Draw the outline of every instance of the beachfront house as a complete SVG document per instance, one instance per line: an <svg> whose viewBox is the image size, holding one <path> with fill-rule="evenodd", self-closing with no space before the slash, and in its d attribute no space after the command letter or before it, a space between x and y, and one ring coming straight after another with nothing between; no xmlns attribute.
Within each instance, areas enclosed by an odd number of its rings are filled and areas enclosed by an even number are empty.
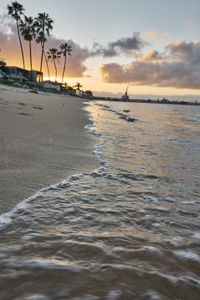
<svg viewBox="0 0 200 300"><path fill-rule="evenodd" d="M4 72L1 70L0 71L0 80L1 78L8 79L9 79L8 75Z"/></svg>
<svg viewBox="0 0 200 300"><path fill-rule="evenodd" d="M79 97L84 98L88 98L92 99L93 97L93 95L91 91L89 90L84 91L80 90L76 90L76 95Z"/></svg>
<svg viewBox="0 0 200 300"><path fill-rule="evenodd" d="M35 70L32 71L32 75L31 72L31 71L21 68L13 66L7 66L6 68L6 72L10 79L22 81L30 81L37 82L42 81L43 75L43 73Z"/></svg>
<svg viewBox="0 0 200 300"><path fill-rule="evenodd" d="M53 89L59 92L61 91L62 84L57 82L53 82L48 80L46 81L40 82L40 85L44 87L45 88Z"/></svg>
<svg viewBox="0 0 200 300"><path fill-rule="evenodd" d="M6 63L4 61L0 60L0 79L8 79L9 77L5 72L6 67Z"/></svg>

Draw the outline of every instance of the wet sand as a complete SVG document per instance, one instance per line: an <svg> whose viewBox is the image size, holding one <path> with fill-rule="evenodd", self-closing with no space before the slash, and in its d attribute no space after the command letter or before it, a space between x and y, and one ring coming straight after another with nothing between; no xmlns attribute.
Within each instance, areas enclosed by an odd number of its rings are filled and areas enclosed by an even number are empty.
<svg viewBox="0 0 200 300"><path fill-rule="evenodd" d="M0 85L0 191L0 214L7 212L21 201L32 195L37 191L52 184L55 184L65 179L70 175L92 170L100 166L92 152L97 139L89 134L84 127L89 123L88 114L83 109L85 100L69 96L59 95L39 92L39 94L31 93L27 90Z"/></svg>

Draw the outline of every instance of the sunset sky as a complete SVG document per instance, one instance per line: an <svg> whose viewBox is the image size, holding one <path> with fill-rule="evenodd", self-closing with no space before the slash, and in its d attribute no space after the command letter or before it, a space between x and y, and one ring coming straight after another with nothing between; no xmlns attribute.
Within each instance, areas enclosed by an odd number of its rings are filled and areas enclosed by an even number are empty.
<svg viewBox="0 0 200 300"><path fill-rule="evenodd" d="M129 94L134 95L159 96L180 95L195 95L200 100L200 0L194 0L122 0L78 0L74 1L68 0L36 0L32 1L26 0L19 1L24 6L26 15L35 17L40 12L47 12L54 21L54 27L45 49L56 47L63 41L69 42L73 48L72 56L68 58L65 80L71 85L78 81L87 89L106 95L110 93L118 94L123 93L127 85L129 86ZM13 1L1 0L0 13L0 59L4 59L8 65L22 66L21 54L13 20L7 17L7 5ZM39 69L41 51L39 46L33 43L33 63L34 69ZM26 68L29 69L28 43L24 41L26 57ZM62 73L63 61L58 64L60 79ZM54 80L54 70L52 65L51 72ZM47 76L45 63L43 70Z"/></svg>

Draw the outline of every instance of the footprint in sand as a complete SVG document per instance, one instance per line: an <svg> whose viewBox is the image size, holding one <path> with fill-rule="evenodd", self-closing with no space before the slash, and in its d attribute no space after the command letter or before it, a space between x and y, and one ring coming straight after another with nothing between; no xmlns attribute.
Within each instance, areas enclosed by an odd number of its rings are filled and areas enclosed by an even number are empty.
<svg viewBox="0 0 200 300"><path fill-rule="evenodd" d="M26 116L31 116L31 114L27 113L22 113L24 112L20 113L17 114L21 115Z"/></svg>
<svg viewBox="0 0 200 300"><path fill-rule="evenodd" d="M39 106L33 106L34 110L35 109L43 110L43 107Z"/></svg>

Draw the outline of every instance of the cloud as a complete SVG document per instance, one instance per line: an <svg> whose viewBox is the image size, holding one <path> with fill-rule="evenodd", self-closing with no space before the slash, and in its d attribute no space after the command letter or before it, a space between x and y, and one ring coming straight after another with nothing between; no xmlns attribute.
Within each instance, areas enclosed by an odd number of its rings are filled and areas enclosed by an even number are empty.
<svg viewBox="0 0 200 300"><path fill-rule="evenodd" d="M154 39L157 38L158 34L158 32L154 31L149 31L151 32L147 31L149 32L145 32L145 35L150 38Z"/></svg>
<svg viewBox="0 0 200 300"><path fill-rule="evenodd" d="M199 80L200 76L200 42L185 43L183 40L176 43L171 43L165 48L167 54L162 56L155 50L151 51L148 55L141 57L141 56L131 63L127 65L111 64L105 64L100 67L100 71L103 81L109 83L124 83L136 85L148 85L160 87L188 88L191 89L200 89L200 84ZM160 60L154 59L156 58L161 58Z"/></svg>
<svg viewBox="0 0 200 300"><path fill-rule="evenodd" d="M139 34L140 33L133 33L133 35L132 37L122 38L117 40L113 42L107 43L109 44L105 47L97 43L96 42L93 46L93 52L90 53L94 56L98 55L102 55L104 57L111 57L116 56L122 54L129 54L135 51L138 51L142 49L146 43L146 42L143 41Z"/></svg>
<svg viewBox="0 0 200 300"><path fill-rule="evenodd" d="M154 43L162 43L160 42L169 43L171 39L172 41L172 36L168 33L166 32L162 33L154 31L147 31L149 32L144 32L144 35L148 38L152 39Z"/></svg>
<svg viewBox="0 0 200 300"><path fill-rule="evenodd" d="M160 54L159 53L159 52L155 50L151 50L148 54L144 55L140 54L137 56L137 60L140 61L148 62L159 61L163 60L165 58Z"/></svg>
<svg viewBox="0 0 200 300"><path fill-rule="evenodd" d="M53 47L58 48L60 44L66 42L71 45L72 49L71 56L68 56L67 60L66 73L67 77L84 77L84 73L87 69L86 65L84 63L86 59L90 57L90 53L88 49L86 48L81 48L79 44L70 39L71 40L65 40L56 38L52 36L51 36L46 46L46 49L51 48ZM60 63L58 63L58 71L62 72L63 66L63 64L60 60Z"/></svg>
<svg viewBox="0 0 200 300"><path fill-rule="evenodd" d="M6 61L8 65L15 65L22 66L22 62L21 55L18 38L17 34L16 27L12 22L9 17L5 15L0 17L0 47L1 51L0 54L0 58ZM72 47L72 51L71 56L69 56L67 60L66 75L68 77L84 77L84 73L87 69L85 64L85 60L91 56L90 52L87 48L83 48L77 43L72 40L67 40L59 39L53 36L50 36L47 43L45 45L46 50L53 47L58 48L61 43L65 42L69 43ZM34 42L32 43L33 61L33 69L39 69L40 63L41 49L39 45ZM29 68L29 58L28 43L25 41L23 41L25 56L26 68ZM57 64L58 70L58 74L61 76L63 68L63 59ZM49 61L51 75L54 76L54 69L53 65ZM44 65L43 70L47 75L46 70L45 62Z"/></svg>
<svg viewBox="0 0 200 300"><path fill-rule="evenodd" d="M173 60L180 61L184 61L192 63L199 63L200 59L200 43L199 41L187 43L183 41L180 41L176 43L171 43L166 46L166 50L170 51L169 52L169 54Z"/></svg>
<svg viewBox="0 0 200 300"><path fill-rule="evenodd" d="M48 42L44 44L46 50L53 47L58 48L61 43L65 42L69 43L72 47L72 51L71 56L69 56L67 60L66 75L68 77L82 77L89 76L84 73L88 70L85 62L88 58L96 56L113 57L122 54L128 54L136 52L140 50L144 47L145 43L140 37L139 33L133 33L132 37L122 38L115 41L109 43L105 47L97 43L93 45L92 51L87 48L82 47L77 43L72 40L66 40L57 38L52 35L48 38ZM6 15L0 15L0 58L6 61L8 65L13 65L22 66L22 61L20 48L15 24L11 17L5 14ZM33 64L34 69L38 70L40 66L40 62L41 50L40 46L34 42L32 42ZM23 45L25 56L26 69L29 69L30 64L29 59L29 52L28 43L25 41L23 41ZM63 59L57 63L58 77L61 76L63 68ZM49 62L51 76L55 75L54 74L54 68L53 63ZM46 76L47 72L46 66L44 61L43 67L43 71Z"/></svg>
<svg viewBox="0 0 200 300"><path fill-rule="evenodd" d="M18 38L17 36L16 27L14 24L5 22L8 19L4 16L2 16L2 19L0 16L0 59L3 60L7 61L7 64L9 60L12 65L15 57L18 50L19 48L19 54L20 56L20 51Z"/></svg>

